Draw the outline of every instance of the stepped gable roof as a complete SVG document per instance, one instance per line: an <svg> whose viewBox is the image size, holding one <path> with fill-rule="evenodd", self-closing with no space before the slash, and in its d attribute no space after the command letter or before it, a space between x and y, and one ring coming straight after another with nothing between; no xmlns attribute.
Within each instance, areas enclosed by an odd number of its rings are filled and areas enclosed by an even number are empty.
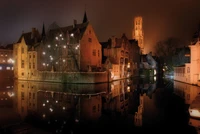
<svg viewBox="0 0 200 134"><path fill-rule="evenodd" d="M86 23L77 24L64 27L54 28L56 29L51 29L49 30L49 34L50 38L52 38L56 35L55 34L61 33L66 34L68 32L70 34L72 34L73 33L75 38L80 40L82 37L89 23L90 22L86 22Z"/></svg>
<svg viewBox="0 0 200 134"><path fill-rule="evenodd" d="M116 44L117 45L114 47L119 48L121 47L123 42L127 43L126 44L130 43L128 39L124 33L121 38L115 38Z"/></svg>

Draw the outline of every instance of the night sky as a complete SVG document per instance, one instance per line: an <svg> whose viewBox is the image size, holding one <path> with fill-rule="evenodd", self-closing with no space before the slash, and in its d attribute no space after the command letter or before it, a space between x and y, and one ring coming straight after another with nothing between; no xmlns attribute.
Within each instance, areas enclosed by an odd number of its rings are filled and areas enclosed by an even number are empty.
<svg viewBox="0 0 200 134"><path fill-rule="evenodd" d="M154 46L157 41L165 39L169 37L175 37L180 39L189 43L191 40L192 35L198 27L200 20L200 0L122 0L115 0L67 0L1 0L0 5L0 44L7 44L16 42L21 35L22 31L27 32L31 31L32 27L36 28L41 32L43 21L47 32L48 27L51 23L56 22L60 26L65 26L72 25L75 18L79 24L82 21L85 9L87 13L88 18L92 25L100 42L107 41L110 37L114 35L120 37L124 32L130 39L132 34L133 22L133 18L136 16L143 16L143 24L145 43L146 50L153 51Z"/></svg>

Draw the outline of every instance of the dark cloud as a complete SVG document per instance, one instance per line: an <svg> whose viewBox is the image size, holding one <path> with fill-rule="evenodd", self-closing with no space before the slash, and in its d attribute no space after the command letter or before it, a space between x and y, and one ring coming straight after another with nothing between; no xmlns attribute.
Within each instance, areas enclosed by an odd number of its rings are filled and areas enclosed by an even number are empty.
<svg viewBox="0 0 200 134"><path fill-rule="evenodd" d="M20 35L22 31L26 32L30 31L32 27L37 27L41 32L42 23L45 23L46 27L55 21L62 26L71 25L76 18L78 22L82 21L85 8L86 7L88 18L92 24L100 41L106 41L110 37L114 35L120 37L124 32L130 39L132 35L133 21L133 17L140 15L143 17L145 40L145 44L149 51L153 51L153 47L157 41L170 37L176 37L189 42L192 36L193 32L197 29L200 18L200 0L150 0L124 0L122 1L114 0L49 0L4 0L0 2L0 25L1 29L0 34L0 42L9 43L16 42Z"/></svg>

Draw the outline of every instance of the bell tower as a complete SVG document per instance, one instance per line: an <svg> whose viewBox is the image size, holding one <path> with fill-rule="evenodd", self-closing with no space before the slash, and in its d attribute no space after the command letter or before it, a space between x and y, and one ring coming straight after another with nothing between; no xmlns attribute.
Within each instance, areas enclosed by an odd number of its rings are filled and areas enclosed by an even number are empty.
<svg viewBox="0 0 200 134"><path fill-rule="evenodd" d="M144 39L143 26L142 28L143 24L142 26L143 22L142 17L139 16L134 18L134 22L132 23L134 23L134 27L132 33L132 38L137 40L138 41L138 45L140 48L141 54L144 54Z"/></svg>

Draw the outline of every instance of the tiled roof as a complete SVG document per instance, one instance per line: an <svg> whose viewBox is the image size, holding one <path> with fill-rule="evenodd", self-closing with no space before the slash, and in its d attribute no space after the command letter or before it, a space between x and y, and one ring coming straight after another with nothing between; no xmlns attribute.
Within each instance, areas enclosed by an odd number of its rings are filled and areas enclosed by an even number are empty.
<svg viewBox="0 0 200 134"><path fill-rule="evenodd" d="M19 39L17 43L20 43L21 42L23 37L24 37L24 39L27 45L29 46L33 46L37 43L41 42L41 40L40 35L38 31L37 30L34 37L32 33L32 32L23 33Z"/></svg>
<svg viewBox="0 0 200 134"><path fill-rule="evenodd" d="M80 40L82 37L89 23L90 22L85 22L87 23L76 24L75 26L71 25L72 26L61 27L53 29L50 29L48 34L48 38L51 39L53 39L54 38L56 34L61 33L65 34L69 33L67 34L71 34L73 33L75 38L78 40Z"/></svg>

